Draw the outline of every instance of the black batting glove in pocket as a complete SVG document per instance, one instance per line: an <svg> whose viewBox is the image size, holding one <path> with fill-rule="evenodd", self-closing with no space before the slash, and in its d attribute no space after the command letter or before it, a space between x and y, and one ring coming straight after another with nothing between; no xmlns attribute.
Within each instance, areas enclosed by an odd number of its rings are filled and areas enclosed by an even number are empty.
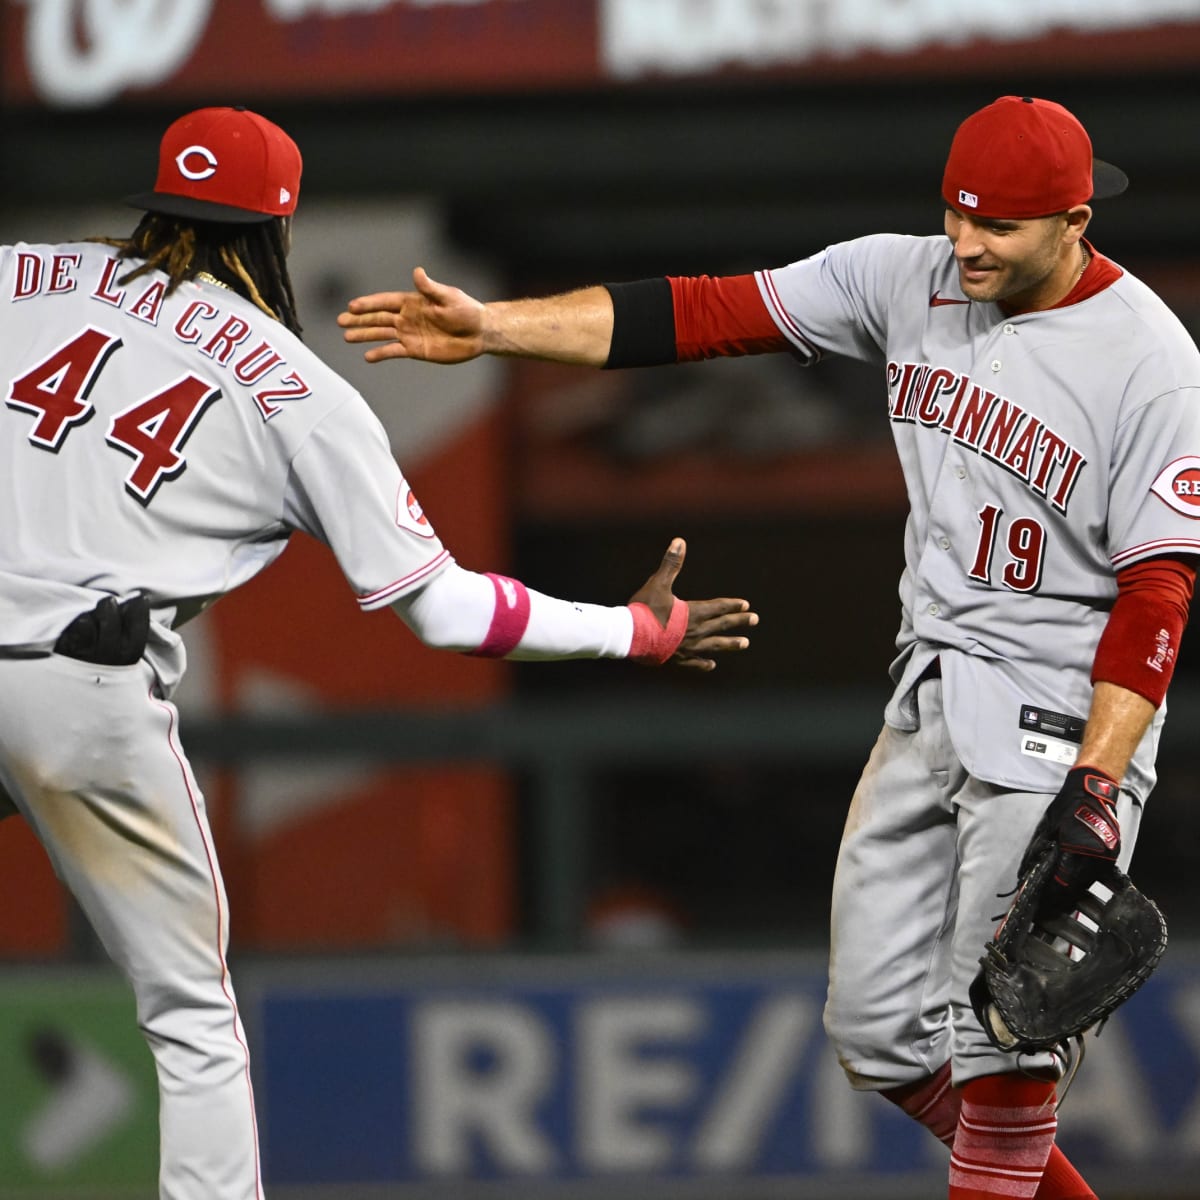
<svg viewBox="0 0 1200 1200"><path fill-rule="evenodd" d="M143 594L139 593L122 602L111 596L103 598L93 609L78 616L66 627L54 646L55 652L84 662L107 665L131 665L139 661L145 650L149 634L150 616L149 599Z"/></svg>

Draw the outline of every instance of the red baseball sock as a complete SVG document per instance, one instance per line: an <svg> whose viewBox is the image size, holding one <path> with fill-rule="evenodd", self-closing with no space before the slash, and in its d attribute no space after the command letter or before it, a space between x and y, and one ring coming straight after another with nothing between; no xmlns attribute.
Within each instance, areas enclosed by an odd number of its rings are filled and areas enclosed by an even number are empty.
<svg viewBox="0 0 1200 1200"><path fill-rule="evenodd" d="M1054 1108L1055 1084L1036 1080L1017 1074L1003 1074L973 1079L962 1087L962 1104L951 1158L949 1200L1033 1200L1038 1196L1044 1170L1052 1151L1057 1122Z"/></svg>
<svg viewBox="0 0 1200 1200"><path fill-rule="evenodd" d="M962 1094L951 1085L951 1065L947 1062L938 1072L914 1083L886 1090L880 1093L887 1099L899 1106L904 1112L927 1128L941 1141L949 1147L954 1142Z"/></svg>
<svg viewBox="0 0 1200 1200"><path fill-rule="evenodd" d="M1042 1181L1035 1195L1035 1200L1097 1200L1096 1195L1075 1169L1056 1144L1052 1149L1044 1171Z"/></svg>

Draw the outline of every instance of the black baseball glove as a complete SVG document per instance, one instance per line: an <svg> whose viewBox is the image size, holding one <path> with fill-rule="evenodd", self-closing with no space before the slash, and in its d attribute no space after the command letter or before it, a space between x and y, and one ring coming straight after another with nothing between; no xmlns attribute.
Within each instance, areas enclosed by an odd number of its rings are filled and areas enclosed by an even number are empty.
<svg viewBox="0 0 1200 1200"><path fill-rule="evenodd" d="M1097 884L1110 894L1106 900L1095 890L1086 890L1076 898L1074 914L1057 911L1057 901L1046 905L1046 895L1059 887L1054 878L1061 851L1054 843L1045 846L1020 880L1018 892L994 939L988 944L969 994L977 1018L994 1046L1014 1053L1054 1049L1082 1036L1085 1031L1101 1024L1146 981L1160 960L1167 943L1166 923L1159 909L1114 865L1107 866Z"/></svg>

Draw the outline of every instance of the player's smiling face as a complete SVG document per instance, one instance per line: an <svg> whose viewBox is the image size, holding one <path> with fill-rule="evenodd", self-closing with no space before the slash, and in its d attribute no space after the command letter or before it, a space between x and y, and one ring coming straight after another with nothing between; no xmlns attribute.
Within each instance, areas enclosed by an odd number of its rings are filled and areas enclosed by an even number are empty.
<svg viewBox="0 0 1200 1200"><path fill-rule="evenodd" d="M947 206L945 213L945 231L953 246L963 294L973 301L1001 303L1012 311L1029 311L1048 307L1060 301L1075 284L1081 262L1078 242L1086 222L1071 218L1080 211L1091 213L1082 206L1070 214L1028 219L998 219L973 216Z"/></svg>

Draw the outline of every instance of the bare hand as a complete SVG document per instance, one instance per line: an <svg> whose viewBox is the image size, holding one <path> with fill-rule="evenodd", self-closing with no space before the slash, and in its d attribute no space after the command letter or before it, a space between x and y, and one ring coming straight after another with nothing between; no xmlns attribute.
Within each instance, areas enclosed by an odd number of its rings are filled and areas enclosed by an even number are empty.
<svg viewBox="0 0 1200 1200"><path fill-rule="evenodd" d="M365 360L374 363L393 358L410 358L446 364L468 361L484 352L483 333L484 305L458 288L441 284L431 279L422 267L413 270L414 291L377 293L353 299L337 319L348 343L384 342L365 352Z"/></svg>
<svg viewBox="0 0 1200 1200"><path fill-rule="evenodd" d="M686 632L671 660L681 666L706 671L713 670L717 664L709 655L748 649L748 636L730 636L731 631L752 628L758 624L758 615L749 610L749 604L745 599L719 598L700 601L687 601L688 619ZM657 570L631 598L630 603L640 603L647 606L665 630L675 602L673 586L686 558L686 542L676 537L669 546Z"/></svg>

